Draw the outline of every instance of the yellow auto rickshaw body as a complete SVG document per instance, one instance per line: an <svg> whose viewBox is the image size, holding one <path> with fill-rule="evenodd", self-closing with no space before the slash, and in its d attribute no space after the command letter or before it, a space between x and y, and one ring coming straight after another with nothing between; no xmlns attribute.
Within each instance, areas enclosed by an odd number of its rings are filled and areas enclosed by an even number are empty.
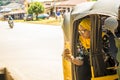
<svg viewBox="0 0 120 80"><path fill-rule="evenodd" d="M78 23L81 20L86 17L90 17L92 21L93 25L91 26L95 26L92 29L94 33L91 34L93 39L94 38L97 42L97 39L95 38L99 38L99 34L98 37L94 36L97 31L93 29L96 29L96 26L101 26L101 22L104 22L104 18L111 17L115 17L118 21L119 25L118 28L118 32L120 32L120 0L97 0L99 1L91 2L86 2L82 3L79 5L75 6L71 12L65 14L64 17L62 28L63 28L64 36L64 48L69 48L74 56L75 52L74 46L75 47L74 45L76 40L76 35L75 35L77 27L76 29L75 27ZM79 80L76 76L76 74L75 65L68 61L63 57L62 56L63 64L63 70L64 80ZM96 76L95 74L95 70L96 70L91 64L91 73L92 75L91 80L118 80L119 78L119 77L117 73L109 75L108 73L108 75ZM94 44L92 47L93 53L96 46L100 46L98 45L94 42L94 39L91 44ZM97 63L100 65L103 65L101 64ZM97 47L98 49L100 48L98 47ZM95 46L94 48L94 46L95 44Z"/></svg>

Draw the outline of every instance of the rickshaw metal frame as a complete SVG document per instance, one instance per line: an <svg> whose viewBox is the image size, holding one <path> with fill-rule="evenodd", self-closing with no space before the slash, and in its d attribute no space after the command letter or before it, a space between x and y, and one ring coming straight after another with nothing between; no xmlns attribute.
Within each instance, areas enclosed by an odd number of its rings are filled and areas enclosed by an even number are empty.
<svg viewBox="0 0 120 80"><path fill-rule="evenodd" d="M120 0L99 0L95 2L88 2L82 3L74 8L70 13L66 13L64 17L63 26L62 26L64 34L65 44L65 48L67 48L71 49L73 56L74 54L74 46L76 37L74 35L76 31L76 28L74 28L75 22L76 20L81 19L87 16L91 16L90 17L92 21L92 33L90 33L94 36L91 36L91 53L98 53L98 52L101 53L100 49L98 49L102 47L100 45L102 37L99 35L103 33L98 28L96 29L95 30L96 26L100 28L101 28L100 22L101 23L99 19L101 15L110 16L115 17L119 22L119 26L120 24L120 19L119 21L120 17L119 13L120 11L119 7L120 5ZM68 65L66 65L67 66L69 65L69 68L68 72L70 72L65 74L64 75L64 80L68 79L69 80L78 80L75 75L76 75L75 72L76 71L74 67L76 66L74 65L69 62L68 63L63 57L63 64L65 67L65 64L67 63ZM116 74L112 75L100 76L95 76L95 72L91 62L91 68L92 76L91 80L114 80L118 78L118 75ZM104 67L99 65L102 69L104 70ZM95 35L93 34L97 33L97 35ZM90 59L92 60L92 56ZM68 69L64 70L64 73L66 70ZM71 71L69 71L70 70L71 68ZM97 51L96 50L97 47ZM67 69L68 67L66 67ZM98 23L100 24L97 24ZM97 39L96 37L97 36ZM98 39L100 40L97 40Z"/></svg>

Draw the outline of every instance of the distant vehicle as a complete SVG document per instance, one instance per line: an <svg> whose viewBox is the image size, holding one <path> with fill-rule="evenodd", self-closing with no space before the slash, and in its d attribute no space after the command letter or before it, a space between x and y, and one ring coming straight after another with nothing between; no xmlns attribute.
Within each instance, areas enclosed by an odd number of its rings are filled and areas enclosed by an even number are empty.
<svg viewBox="0 0 120 80"><path fill-rule="evenodd" d="M49 19L49 15L44 13L43 14L39 14L38 17L38 19Z"/></svg>
<svg viewBox="0 0 120 80"><path fill-rule="evenodd" d="M33 20L33 15L31 14L26 15L24 17L24 21L29 21Z"/></svg>
<svg viewBox="0 0 120 80"><path fill-rule="evenodd" d="M11 19L9 22L9 27L12 29L14 25L13 21Z"/></svg>
<svg viewBox="0 0 120 80"><path fill-rule="evenodd" d="M10 28L12 29L14 25L13 18L10 16L8 16L8 23Z"/></svg>

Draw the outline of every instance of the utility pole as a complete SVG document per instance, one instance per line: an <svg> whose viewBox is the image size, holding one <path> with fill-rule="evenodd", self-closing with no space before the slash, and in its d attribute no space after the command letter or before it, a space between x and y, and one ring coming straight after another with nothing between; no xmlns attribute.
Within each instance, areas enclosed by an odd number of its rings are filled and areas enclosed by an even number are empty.
<svg viewBox="0 0 120 80"><path fill-rule="evenodd" d="M24 0L24 4L25 8L24 9L27 14L28 8L28 1L26 0Z"/></svg>

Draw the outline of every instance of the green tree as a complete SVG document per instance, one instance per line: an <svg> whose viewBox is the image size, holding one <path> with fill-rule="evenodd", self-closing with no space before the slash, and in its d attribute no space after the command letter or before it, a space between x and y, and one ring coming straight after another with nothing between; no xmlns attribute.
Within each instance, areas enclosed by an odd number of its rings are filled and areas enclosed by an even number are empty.
<svg viewBox="0 0 120 80"><path fill-rule="evenodd" d="M28 13L31 14L35 14L36 15L36 19L39 19L37 18L38 14L43 13L45 9L43 4L39 2L32 2L28 8Z"/></svg>

